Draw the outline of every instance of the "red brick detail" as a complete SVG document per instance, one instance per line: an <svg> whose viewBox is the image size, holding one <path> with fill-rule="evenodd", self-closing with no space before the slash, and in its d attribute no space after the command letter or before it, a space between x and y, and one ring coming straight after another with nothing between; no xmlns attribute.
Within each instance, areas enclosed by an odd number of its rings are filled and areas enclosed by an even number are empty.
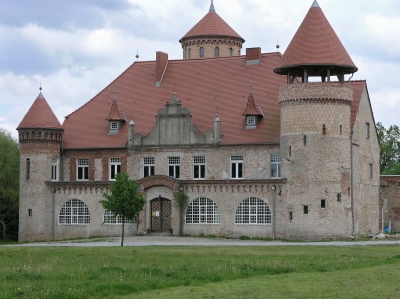
<svg viewBox="0 0 400 299"><path fill-rule="evenodd" d="M157 51L156 54L156 82L161 82L164 72L168 62L168 54L160 51Z"/></svg>
<svg viewBox="0 0 400 299"><path fill-rule="evenodd" d="M180 181L168 176L164 176L156 175L155 176L151 176L144 178L143 178L136 182L143 187L140 189L147 189L154 186L164 186L168 187L174 191L178 191L178 189L181 183Z"/></svg>
<svg viewBox="0 0 400 299"><path fill-rule="evenodd" d="M261 48L259 47L255 48L246 48L246 61L256 60L260 60L261 58Z"/></svg>

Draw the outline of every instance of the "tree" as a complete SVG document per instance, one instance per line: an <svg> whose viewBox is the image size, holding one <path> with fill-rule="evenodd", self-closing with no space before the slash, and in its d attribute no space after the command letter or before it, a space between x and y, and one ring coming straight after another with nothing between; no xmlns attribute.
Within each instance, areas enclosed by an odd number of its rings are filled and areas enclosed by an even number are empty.
<svg viewBox="0 0 400 299"><path fill-rule="evenodd" d="M100 201L104 209L111 212L113 217L122 216L122 233L121 246L123 246L124 238L124 228L126 220L133 220L138 219L138 214L143 208L146 202L142 195L138 194L138 186L134 180L130 180L128 174L123 172L121 172L116 175L116 181L112 183L110 188L111 194L103 193L103 197L106 199Z"/></svg>
<svg viewBox="0 0 400 299"><path fill-rule="evenodd" d="M400 130L398 126L394 125L390 126L387 130L380 122L376 125L381 149L380 152L380 173L384 175L400 175Z"/></svg>
<svg viewBox="0 0 400 299"><path fill-rule="evenodd" d="M11 133L3 129L0 129L0 232L1 230L0 238L5 238L5 235L12 239L17 239L18 233L18 221L19 199L19 144L11 135Z"/></svg>
<svg viewBox="0 0 400 299"><path fill-rule="evenodd" d="M188 205L188 199L189 199L188 195L185 194L183 188L178 191L178 192L174 194L175 203L176 203L179 209L180 214L179 225L179 235L182 236L183 234L183 223L186 209Z"/></svg>

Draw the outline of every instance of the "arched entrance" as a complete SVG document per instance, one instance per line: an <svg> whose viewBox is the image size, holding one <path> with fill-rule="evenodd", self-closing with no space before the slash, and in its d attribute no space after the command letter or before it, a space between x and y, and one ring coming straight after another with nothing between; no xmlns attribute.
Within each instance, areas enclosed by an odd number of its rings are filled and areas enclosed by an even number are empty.
<svg viewBox="0 0 400 299"><path fill-rule="evenodd" d="M160 197L151 200L151 232L169 232L172 227L172 204L171 200Z"/></svg>

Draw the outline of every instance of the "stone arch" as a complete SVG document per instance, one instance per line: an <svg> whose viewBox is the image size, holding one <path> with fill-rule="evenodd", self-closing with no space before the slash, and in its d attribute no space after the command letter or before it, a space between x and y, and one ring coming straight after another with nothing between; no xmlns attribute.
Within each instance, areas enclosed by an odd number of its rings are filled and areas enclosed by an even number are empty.
<svg viewBox="0 0 400 299"><path fill-rule="evenodd" d="M165 186L169 188L174 192L175 192L179 191L180 181L174 178L169 176L159 175L152 175L154 176L149 176L141 179L137 182L141 190L143 190L156 186Z"/></svg>

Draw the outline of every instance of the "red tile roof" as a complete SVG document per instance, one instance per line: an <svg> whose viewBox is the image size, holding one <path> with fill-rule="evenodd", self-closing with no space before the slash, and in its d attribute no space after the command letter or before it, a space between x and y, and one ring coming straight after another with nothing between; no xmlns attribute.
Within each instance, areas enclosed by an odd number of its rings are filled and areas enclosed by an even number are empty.
<svg viewBox="0 0 400 299"><path fill-rule="evenodd" d="M110 113L108 117L107 118L108 121L126 121L123 115L122 111L118 110L117 102L115 96L115 91L114 93L114 98L111 107Z"/></svg>
<svg viewBox="0 0 400 299"><path fill-rule="evenodd" d="M275 70L277 73L282 71L284 69L300 65L332 65L349 67L350 72L356 72L357 68L352 60L325 16L321 8L317 5L313 5L310 9L289 45L283 56L280 67Z"/></svg>
<svg viewBox="0 0 400 299"><path fill-rule="evenodd" d="M263 115L259 108L256 104L253 96L252 93L250 93L248 99L247 105L245 110L242 115L245 116L261 116Z"/></svg>
<svg viewBox="0 0 400 299"><path fill-rule="evenodd" d="M118 108L124 111L129 123L132 118L135 124L135 132L145 135L150 133L155 124L158 109L165 107L165 103L169 101L175 89L177 99L182 101L182 105L190 109L193 123L201 133L205 134L206 130L213 130L213 121L218 111L221 122L221 133L224 137L221 144L234 144L280 142L280 112L277 100L278 96L278 87L286 83L286 78L274 74L273 69L280 63L280 53L262 54L260 64L246 66L246 56L240 56L221 58L185 60L170 60L160 87L155 87L156 61L136 62L91 100L67 117L63 124L65 131L63 137L63 144L65 148L92 148L125 147L128 137L128 124L124 122L118 134L108 135L109 123L106 119L111 109L113 90L118 91ZM255 130L246 130L245 119L242 115L248 99L248 85L253 83L253 94L265 115L260 121Z"/></svg>
<svg viewBox="0 0 400 299"><path fill-rule="evenodd" d="M183 36L181 40L192 37L209 36L219 36L239 38L244 42L244 39L235 31L215 12L209 12L188 32Z"/></svg>
<svg viewBox="0 0 400 299"><path fill-rule="evenodd" d="M41 93L40 93L22 120L17 129L36 128L59 129L63 129L60 123L50 107L45 99Z"/></svg>

